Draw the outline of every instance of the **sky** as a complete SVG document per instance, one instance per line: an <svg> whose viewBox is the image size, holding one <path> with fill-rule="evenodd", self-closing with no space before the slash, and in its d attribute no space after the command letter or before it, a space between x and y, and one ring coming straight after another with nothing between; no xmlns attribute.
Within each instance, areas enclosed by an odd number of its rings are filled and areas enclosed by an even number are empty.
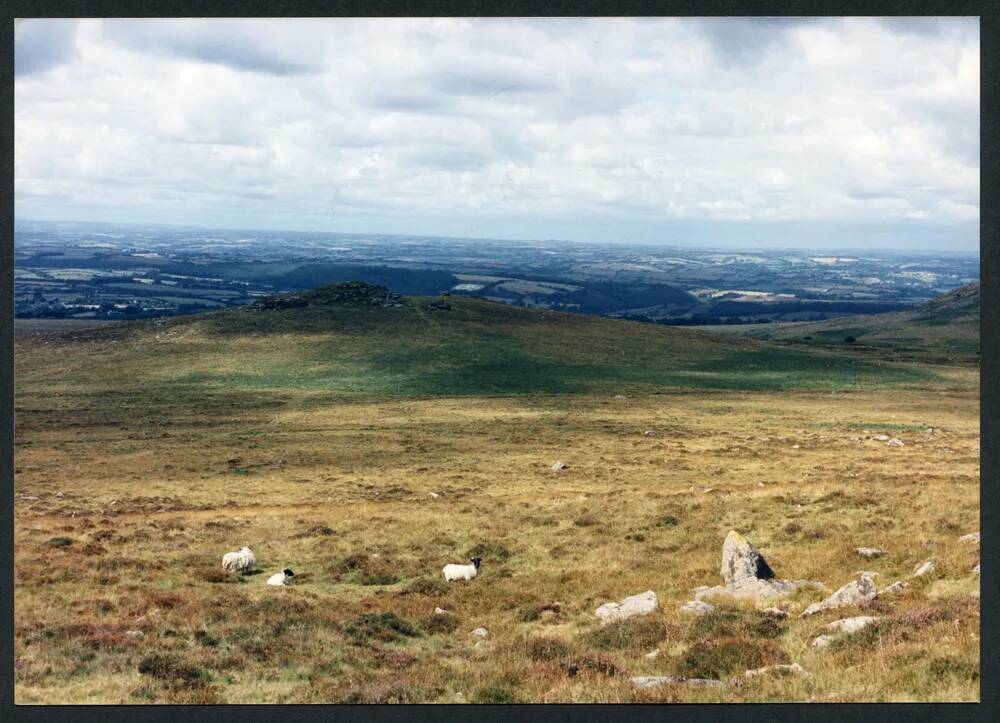
<svg viewBox="0 0 1000 723"><path fill-rule="evenodd" d="M15 214L18 219L162 223L220 227L687 245L978 250L980 29L976 18L688 19L387 19L307 19L17 20L15 27Z"/></svg>

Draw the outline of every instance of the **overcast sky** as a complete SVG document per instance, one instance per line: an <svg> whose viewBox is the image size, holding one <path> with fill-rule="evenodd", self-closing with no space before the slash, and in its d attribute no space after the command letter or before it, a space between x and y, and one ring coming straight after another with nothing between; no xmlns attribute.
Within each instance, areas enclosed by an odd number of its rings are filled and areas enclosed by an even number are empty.
<svg viewBox="0 0 1000 723"><path fill-rule="evenodd" d="M169 223L230 227L646 243L978 249L979 189L979 32L977 19L843 19L804 21L720 19L511 19L199 20L18 20L15 53L15 206L17 218Z"/></svg>

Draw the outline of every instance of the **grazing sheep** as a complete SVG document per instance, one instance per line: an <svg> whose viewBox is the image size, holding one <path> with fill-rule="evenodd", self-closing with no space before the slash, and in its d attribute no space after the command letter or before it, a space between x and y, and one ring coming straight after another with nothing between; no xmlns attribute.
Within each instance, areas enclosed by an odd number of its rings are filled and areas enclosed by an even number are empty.
<svg viewBox="0 0 1000 723"><path fill-rule="evenodd" d="M237 552L228 552L223 557L222 566L225 571L245 573L251 571L256 565L256 559L252 550L248 547L244 546Z"/></svg>
<svg viewBox="0 0 1000 723"><path fill-rule="evenodd" d="M477 576L481 561L480 557L471 558L471 565L447 564L442 570L444 574L446 581L463 580L470 580Z"/></svg>
<svg viewBox="0 0 1000 723"><path fill-rule="evenodd" d="M294 572L290 568L285 568L284 570L271 576L266 582L267 585L278 586L286 586L294 576Z"/></svg>

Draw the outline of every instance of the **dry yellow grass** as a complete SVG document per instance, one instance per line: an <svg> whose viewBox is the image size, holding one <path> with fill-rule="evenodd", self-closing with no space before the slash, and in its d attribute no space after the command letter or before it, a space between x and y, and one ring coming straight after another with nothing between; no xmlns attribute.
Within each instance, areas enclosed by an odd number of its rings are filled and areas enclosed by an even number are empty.
<svg viewBox="0 0 1000 723"><path fill-rule="evenodd" d="M930 391L873 389L856 392L680 392L672 394L589 394L339 402L304 390L276 405L158 418L138 410L128 420L96 413L93 401L49 397L38 387L21 387L18 404L15 603L16 698L18 703L601 701L788 701L978 700L979 645L977 547L957 543L958 536L978 529L978 375L972 370L941 370L951 381ZM636 692L626 676L673 673L700 638L694 622L676 611L696 586L717 584L721 541L729 529L739 529L761 548L779 577L820 579L834 590L863 568L879 572L879 586L910 577L915 564L933 557L938 570L897 597L803 620L793 613L773 641L788 659L800 663L811 675L716 688L673 686ZM594 638L597 605L648 589L658 592L657 631L627 630L623 648ZM826 622L853 614L877 614L893 624L835 649L817 652L808 643ZM265 574L225 583L217 572L223 551L251 545ZM444 587L440 567L465 560L474 549L484 558L481 577ZM268 589L262 580L287 564L298 574L290 589ZM866 430L900 437L904 448L851 440ZM881 546L887 555L867 561L853 553L856 546ZM432 617L437 605L450 611L455 628ZM822 596L811 592L794 598L793 611ZM491 634L478 648L470 632L481 625ZM750 653L765 644L740 633ZM570 465L562 474L549 469L557 459ZM548 647L530 642L537 635L556 640Z"/></svg>

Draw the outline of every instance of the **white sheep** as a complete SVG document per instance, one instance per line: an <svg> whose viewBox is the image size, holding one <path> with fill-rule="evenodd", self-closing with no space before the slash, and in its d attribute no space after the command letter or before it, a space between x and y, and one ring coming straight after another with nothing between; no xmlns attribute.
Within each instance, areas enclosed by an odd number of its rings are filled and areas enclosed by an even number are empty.
<svg viewBox="0 0 1000 723"><path fill-rule="evenodd" d="M446 581L463 580L470 580L477 576L481 561L480 557L471 558L471 564L467 565L451 564L446 565L442 570L444 574Z"/></svg>
<svg viewBox="0 0 1000 723"><path fill-rule="evenodd" d="M252 550L248 547L244 546L237 552L228 552L223 557L222 566L225 571L245 573L251 571L256 565L256 559Z"/></svg>
<svg viewBox="0 0 1000 723"><path fill-rule="evenodd" d="M278 586L287 586L294 574L294 573L290 568L285 568L284 570L271 576L266 582L267 585Z"/></svg>

